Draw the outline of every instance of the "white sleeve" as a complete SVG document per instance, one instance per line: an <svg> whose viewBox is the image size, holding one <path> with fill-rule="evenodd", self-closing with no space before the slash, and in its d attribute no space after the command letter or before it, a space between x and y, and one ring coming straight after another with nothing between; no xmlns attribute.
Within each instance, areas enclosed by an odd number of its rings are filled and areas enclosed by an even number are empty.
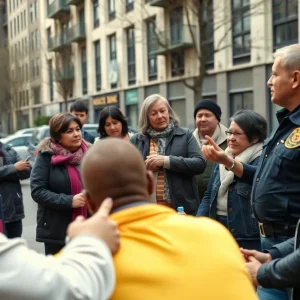
<svg viewBox="0 0 300 300"><path fill-rule="evenodd" d="M58 300L90 300L94 299L101 300L105 300L109 298L113 291L115 280L115 276L112 258L109 250L105 243L96 237L90 236L79 236L73 239L57 257L45 256L28 249L25 242L21 239L9 240L0 235L0 299L11 300Z"/></svg>

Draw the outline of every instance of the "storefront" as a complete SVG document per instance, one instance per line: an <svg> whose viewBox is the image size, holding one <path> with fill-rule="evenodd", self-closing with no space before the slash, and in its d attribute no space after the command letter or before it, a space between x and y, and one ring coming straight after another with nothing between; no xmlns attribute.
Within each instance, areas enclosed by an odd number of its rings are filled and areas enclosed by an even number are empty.
<svg viewBox="0 0 300 300"><path fill-rule="evenodd" d="M138 130L138 117L139 113L138 102L139 102L138 89L133 89L125 91L125 98L126 112L126 116L128 121L128 125L134 129Z"/></svg>
<svg viewBox="0 0 300 300"><path fill-rule="evenodd" d="M93 104L94 112L94 123L98 123L99 121L99 114L103 108L107 107L108 106L115 106L119 107L119 93L110 93L112 94L100 95L93 97L92 104Z"/></svg>

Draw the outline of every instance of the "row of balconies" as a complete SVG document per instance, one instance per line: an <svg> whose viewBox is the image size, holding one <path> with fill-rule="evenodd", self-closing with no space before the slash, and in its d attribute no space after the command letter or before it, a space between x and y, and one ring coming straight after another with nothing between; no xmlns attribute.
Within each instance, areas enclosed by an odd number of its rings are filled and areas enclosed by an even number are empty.
<svg viewBox="0 0 300 300"><path fill-rule="evenodd" d="M196 28L192 26L182 25L176 25L165 31L157 33L151 40L149 47L149 53L153 55L163 55L171 51L178 51L182 49L193 47L194 44L192 38L195 33ZM83 22L82 24L78 24L55 36L49 39L48 48L49 51L60 51L66 47L70 47L72 42L80 42L86 39L85 26ZM53 18L57 18L61 13L70 11L69 5L77 5L84 0L55 0L48 6L48 17ZM147 2L151 5L164 7L167 4L168 0L151 0Z"/></svg>
<svg viewBox="0 0 300 300"><path fill-rule="evenodd" d="M48 6L48 18L57 18L63 13L69 13L70 11L70 5L78 5L85 1L83 0L55 0L50 4ZM168 7L167 6L170 0L148 0L148 3L152 6Z"/></svg>
<svg viewBox="0 0 300 300"><path fill-rule="evenodd" d="M84 23L80 23L76 25L53 37L49 38L48 43L48 50L51 51L59 51L66 47L70 47L72 42L80 42L85 40L86 36L85 31L85 27Z"/></svg>

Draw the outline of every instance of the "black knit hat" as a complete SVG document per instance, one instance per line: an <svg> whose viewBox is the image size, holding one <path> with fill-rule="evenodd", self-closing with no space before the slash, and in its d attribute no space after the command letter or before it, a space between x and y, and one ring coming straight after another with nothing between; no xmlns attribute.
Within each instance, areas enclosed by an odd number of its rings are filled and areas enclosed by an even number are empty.
<svg viewBox="0 0 300 300"><path fill-rule="evenodd" d="M199 110L202 109L206 109L214 113L214 114L218 120L219 121L220 121L222 112L220 106L214 101L209 99L205 99L201 101L195 106L194 113L194 119L196 119L196 115Z"/></svg>

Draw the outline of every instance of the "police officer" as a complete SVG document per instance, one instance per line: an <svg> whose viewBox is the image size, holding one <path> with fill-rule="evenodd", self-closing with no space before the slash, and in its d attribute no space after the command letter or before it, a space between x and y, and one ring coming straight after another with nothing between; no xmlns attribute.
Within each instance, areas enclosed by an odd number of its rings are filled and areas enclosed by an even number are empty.
<svg viewBox="0 0 300 300"><path fill-rule="evenodd" d="M261 238L262 250L266 250L279 243L286 240L294 235L297 221L300 217L300 107L300 44L295 44L277 50L274 55L275 60L272 69L272 74L268 82L270 89L272 102L284 108L277 113L279 125L265 142L264 147L259 164L255 167L240 163L236 160L229 157L208 137L210 145L202 146L202 152L205 158L225 165L228 169L233 171L235 175L241 178L246 182L253 183L252 194L252 206L254 214L259 223ZM258 293L260 299L264 300L289 299L285 290L270 290L259 288Z"/></svg>

